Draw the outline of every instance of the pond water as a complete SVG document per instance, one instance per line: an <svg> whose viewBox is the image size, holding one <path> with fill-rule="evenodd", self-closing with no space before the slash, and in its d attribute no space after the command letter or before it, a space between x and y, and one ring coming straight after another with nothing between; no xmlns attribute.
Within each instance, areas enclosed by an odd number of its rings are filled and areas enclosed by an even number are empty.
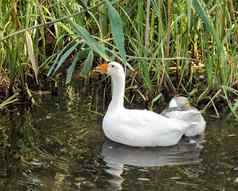
<svg viewBox="0 0 238 191"><path fill-rule="evenodd" d="M0 118L0 190L9 191L53 191L116 190L143 191L147 190L154 191L188 191L238 191L238 127L237 122L230 120L209 120L205 137L198 139L192 143L182 140L180 144L174 147L162 148L132 148L111 142L105 139L101 129L102 116L100 112L104 110L101 99L90 95L95 95L95 89L74 90L69 88L67 92L68 96L61 94L57 97L51 96L43 96L37 99L38 105L32 109L21 111L17 110L3 114Z"/></svg>

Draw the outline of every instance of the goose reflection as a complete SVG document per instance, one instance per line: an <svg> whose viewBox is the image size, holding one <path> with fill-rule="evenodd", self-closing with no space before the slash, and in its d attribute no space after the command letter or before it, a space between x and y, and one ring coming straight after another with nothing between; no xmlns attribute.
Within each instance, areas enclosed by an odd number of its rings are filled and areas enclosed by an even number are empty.
<svg viewBox="0 0 238 191"><path fill-rule="evenodd" d="M127 165L139 167L153 167L173 165L182 165L187 164L196 163L200 162L200 158L199 158L202 147L199 143L199 140L193 143L189 143L183 140L177 145L172 147L141 148L130 147L113 142L109 140L106 140L102 147L102 151L101 152L103 159L106 163L107 168L104 170L113 177L109 181L114 190L121 190L123 181L122 174L124 170L124 165Z"/></svg>

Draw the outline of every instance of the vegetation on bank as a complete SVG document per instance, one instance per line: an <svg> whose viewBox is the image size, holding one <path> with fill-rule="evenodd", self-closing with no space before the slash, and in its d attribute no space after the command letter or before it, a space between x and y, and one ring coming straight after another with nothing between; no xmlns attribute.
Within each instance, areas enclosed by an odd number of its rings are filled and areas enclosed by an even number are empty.
<svg viewBox="0 0 238 191"><path fill-rule="evenodd" d="M0 92L2 101L0 108L12 103L19 99L27 99L32 96L32 91L39 89L44 90L55 84L63 78L68 85L77 73L83 77L87 77L93 65L104 60L118 60L136 71L129 73L128 83L134 92L152 105L158 99L161 92L168 97L178 94L188 95L195 104L200 104L204 110L212 108L218 116L225 105L236 117L238 105L238 64L237 60L238 36L237 16L238 6L237 1L217 0L208 1L204 0L149 0L145 1L137 0L133 1L125 0L93 0L89 1L73 0L64 1L36 0L21 1L17 0L0 0Z"/></svg>

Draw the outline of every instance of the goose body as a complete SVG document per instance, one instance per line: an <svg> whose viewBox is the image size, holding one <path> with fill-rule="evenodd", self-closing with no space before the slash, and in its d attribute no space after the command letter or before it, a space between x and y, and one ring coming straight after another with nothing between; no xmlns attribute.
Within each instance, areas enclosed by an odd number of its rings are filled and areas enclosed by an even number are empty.
<svg viewBox="0 0 238 191"><path fill-rule="evenodd" d="M168 109L164 110L161 114L169 118L177 119L182 120L190 124L190 126L185 133L185 135L190 137L192 136L201 135L204 133L206 125L206 123L200 111L196 108L191 106L187 98L185 97L179 96L175 96L170 101Z"/></svg>
<svg viewBox="0 0 238 191"><path fill-rule="evenodd" d="M125 74L123 68L118 62L112 62L108 64L102 64L97 67L96 71L107 74L111 77L112 85L112 98L106 113L103 119L103 130L106 137L113 141L127 145L131 146L140 147L169 146L176 145L185 133L189 127L189 124L184 121L177 119L173 118L169 118L147 110L128 109L124 107L125 78Z"/></svg>

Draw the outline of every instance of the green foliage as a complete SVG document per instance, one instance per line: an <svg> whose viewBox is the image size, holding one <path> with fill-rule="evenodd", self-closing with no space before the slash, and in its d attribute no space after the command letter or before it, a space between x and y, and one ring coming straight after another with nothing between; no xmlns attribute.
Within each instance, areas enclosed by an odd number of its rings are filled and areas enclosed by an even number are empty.
<svg viewBox="0 0 238 191"><path fill-rule="evenodd" d="M223 87L230 87L234 92L237 88L238 75L237 54L238 28L236 14L237 5L234 1L218 0L209 1L199 0L157 1L159 0L143 1L139 0L131 1L127 0L123 1L96 0L88 1L78 1L74 0L49 2L36 0L24 1L18 1L0 0L0 67L7 71L14 87L17 78L22 84L26 84L26 76L35 76L34 80L47 71L50 78L54 78L59 71L66 70L66 83L70 83L75 71L81 69L80 76L86 76L92 68L94 61L103 59L107 61L116 58L126 65L131 65L137 71L139 82L142 81L146 96L151 100L165 90L171 97L175 94L185 94L199 101L204 101L216 110L216 100L226 100L227 106L234 105L232 111L236 110L237 95L229 91L225 91Z"/></svg>
<svg viewBox="0 0 238 191"><path fill-rule="evenodd" d="M91 37L91 36L87 30L81 26L74 23L72 23L76 31L76 32L84 41L90 48L96 52L103 58L106 60L108 60L108 57L105 52L105 46L104 48L103 44L98 43L95 39Z"/></svg>
<svg viewBox="0 0 238 191"><path fill-rule="evenodd" d="M92 69L93 59L94 56L93 51L90 51L85 61L84 62L84 66L80 73L81 77L82 76L88 75L89 71Z"/></svg>
<svg viewBox="0 0 238 191"><path fill-rule="evenodd" d="M79 42L75 42L77 43L73 43L73 46L71 43L63 49L57 57L54 63L51 67L48 73L48 76L52 74L55 74L62 65L69 56L69 55L73 53L73 52L77 47L78 45L79 47Z"/></svg>
<svg viewBox="0 0 238 191"><path fill-rule="evenodd" d="M105 0L106 4L108 8L108 14L111 26L111 28L113 39L115 43L115 44L119 50L119 53L122 59L122 61L125 65L126 63L126 54L124 40L123 25L122 20L119 14L116 10L108 0Z"/></svg>

